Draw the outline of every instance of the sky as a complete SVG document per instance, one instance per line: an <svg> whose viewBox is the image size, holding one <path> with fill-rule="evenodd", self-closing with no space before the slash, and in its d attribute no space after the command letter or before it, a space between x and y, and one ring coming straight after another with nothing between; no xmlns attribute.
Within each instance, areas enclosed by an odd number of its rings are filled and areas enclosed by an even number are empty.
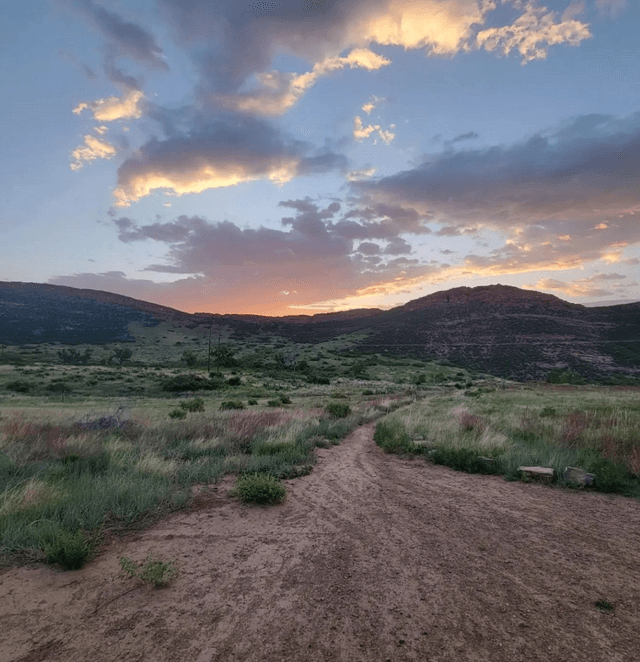
<svg viewBox="0 0 640 662"><path fill-rule="evenodd" d="M113 292L191 312L291 315L376 307L386 309L443 289L499 283L545 292L575 303L601 305L640 300L640 0L178 0L28 0L3 4L0 13L0 196L0 280L45 283Z"/></svg>

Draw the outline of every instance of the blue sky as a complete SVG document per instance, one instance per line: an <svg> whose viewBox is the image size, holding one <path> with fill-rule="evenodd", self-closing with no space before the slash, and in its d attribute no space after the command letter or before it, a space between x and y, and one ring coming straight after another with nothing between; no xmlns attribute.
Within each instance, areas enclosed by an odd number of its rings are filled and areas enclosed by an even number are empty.
<svg viewBox="0 0 640 662"><path fill-rule="evenodd" d="M2 6L0 28L0 81L6 102L0 109L3 131L0 146L0 280L49 283L116 292L184 310L284 315L369 307L390 307L445 288L500 283L544 291L584 305L640 300L640 56L637 45L640 3L630 0L539 1L502 0L285 0L278 2L195 0L34 0Z"/></svg>

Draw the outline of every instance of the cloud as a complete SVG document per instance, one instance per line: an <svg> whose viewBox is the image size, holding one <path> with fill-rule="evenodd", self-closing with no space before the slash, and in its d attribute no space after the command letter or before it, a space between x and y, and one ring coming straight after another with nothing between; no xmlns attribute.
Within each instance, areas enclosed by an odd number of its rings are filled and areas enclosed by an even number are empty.
<svg viewBox="0 0 640 662"><path fill-rule="evenodd" d="M70 168L75 171L83 168L83 162L98 159L109 159L116 154L116 149L109 142L99 139L89 134L84 136L84 145L78 147L71 153L74 160L70 165Z"/></svg>
<svg viewBox="0 0 640 662"><path fill-rule="evenodd" d="M448 142L453 143L454 143L473 139L478 138L478 134L472 131L470 131L459 135L455 137L450 141Z"/></svg>
<svg viewBox="0 0 640 662"><path fill-rule="evenodd" d="M560 281L552 278L540 279L533 285L523 285L525 289L558 291L570 296L579 297L587 297L585 296L598 297L611 295L615 292L598 287L597 283L608 280L617 281L627 277L624 275L613 273L600 273L588 278L579 279L572 281Z"/></svg>
<svg viewBox="0 0 640 662"><path fill-rule="evenodd" d="M513 50L517 50L522 57L521 64L525 64L531 61L539 59L545 59L550 45L566 43L575 47L582 41L592 36L587 25L573 19L555 21L555 13L531 1L524 4L524 13L520 16L510 25L497 28L489 28L479 31L475 38L478 46L490 52L500 51L506 56ZM513 5L519 9L523 4L520 0L514 0Z"/></svg>
<svg viewBox="0 0 640 662"><path fill-rule="evenodd" d="M369 167L364 169L358 170L349 171L346 176L348 181L353 181L368 178L374 175L376 171L376 167Z"/></svg>
<svg viewBox="0 0 640 662"><path fill-rule="evenodd" d="M135 23L126 21L117 13L108 11L104 7L89 0L63 0L63 4L78 12L107 39L111 49L118 55L128 57L142 64L161 70L169 70L163 58L163 52L156 42L152 34Z"/></svg>
<svg viewBox="0 0 640 662"><path fill-rule="evenodd" d="M600 13L604 15L610 15L611 17L615 17L621 13L625 9L627 5L627 0L596 0L596 5Z"/></svg>
<svg viewBox="0 0 640 662"><path fill-rule="evenodd" d="M227 117L197 128L187 135L177 135L162 141L153 138L139 149L135 155L125 161L118 170L118 182L113 194L116 199L115 207L125 207L158 189L166 189L178 196L188 193L195 193L214 188L231 186L247 181L266 179L280 185L298 176L346 168L346 160L343 156L329 152L307 155L309 144L286 139L278 130L263 122L245 117Z"/></svg>
<svg viewBox="0 0 640 662"><path fill-rule="evenodd" d="M386 217L376 219L373 210L362 210L369 218L368 225L355 223L361 234L372 234L355 241L342 231L344 217L341 204L335 201L323 207L307 198L298 200L284 200L279 205L294 212L282 218L283 229L259 228L242 228L228 221L213 222L197 216L180 216L173 221L139 225L133 219L124 216L113 220L120 241L127 244L152 240L167 246L166 258L160 263L149 264L142 270L150 273L172 275L178 279L173 283L154 283L150 281L129 279L119 272L100 274L81 274L53 279L54 283L114 291L186 310L209 310L213 312L250 312L266 314L290 314L292 309L325 310L348 307L344 302L360 295L395 291L437 269L432 265L423 265L417 260L397 256L411 252L409 244L390 230L411 229L415 224L415 212L399 209L379 209ZM382 234L386 248L371 239ZM377 221L385 230L375 232Z"/></svg>
<svg viewBox="0 0 640 662"><path fill-rule="evenodd" d="M86 109L90 110L93 114L94 119L100 122L110 122L121 119L136 119L142 116L141 102L144 96L142 92L138 90L130 89L121 97L112 96L91 102L82 102L75 107L72 112L79 115Z"/></svg>
<svg viewBox="0 0 640 662"><path fill-rule="evenodd" d="M375 131L377 131L379 136L386 144L390 144L395 137L395 134L390 131L383 130L380 125L375 125L363 126L361 118L357 115L354 119L354 123L353 136L356 141L361 141L366 138L367 138ZM391 125L391 128L395 128L395 125Z"/></svg>
<svg viewBox="0 0 640 662"><path fill-rule="evenodd" d="M329 57L314 65L312 71L304 74L284 73L273 71L255 75L259 88L253 92L241 94L212 94L208 100L226 109L267 116L281 115L290 109L317 81L321 77L348 67L376 70L392 62L366 48L353 49L346 57Z"/></svg>
<svg viewBox="0 0 640 662"><path fill-rule="evenodd" d="M378 202L408 206L428 215L441 226L439 233L453 235L465 231L492 232L505 239L504 245L483 256L468 254L465 265L477 273L493 274L512 273L548 268L569 269L597 259L611 264L624 260L624 249L640 243L640 192L637 187L637 174L640 167L640 154L636 147L640 139L640 112L620 119L607 115L589 115L573 118L544 135L540 133L512 145L473 150L447 151L432 156L416 168L378 179L352 181L349 185L353 191Z"/></svg>

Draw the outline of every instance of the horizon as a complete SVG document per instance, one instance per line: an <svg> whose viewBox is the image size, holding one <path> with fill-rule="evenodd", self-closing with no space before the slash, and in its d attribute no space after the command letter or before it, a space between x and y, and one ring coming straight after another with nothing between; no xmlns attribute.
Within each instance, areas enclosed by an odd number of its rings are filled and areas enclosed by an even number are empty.
<svg viewBox="0 0 640 662"><path fill-rule="evenodd" d="M4 126L13 128L0 157L5 193L0 199L0 281L29 282L109 292L184 311L280 317L376 308L387 310L442 290L503 284L548 294L589 307L639 302L640 187L640 105L633 91L640 81L636 26L640 24L640 4L621 0L502 0L343 0L286 0L274 3L159 0L48 0L7 7L0 28L4 51L3 88L12 101L1 110Z"/></svg>

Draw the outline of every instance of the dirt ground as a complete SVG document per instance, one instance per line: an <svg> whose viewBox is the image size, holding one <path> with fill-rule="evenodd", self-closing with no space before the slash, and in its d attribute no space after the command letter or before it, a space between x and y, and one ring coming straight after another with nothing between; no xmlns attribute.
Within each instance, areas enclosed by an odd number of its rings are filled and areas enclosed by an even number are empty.
<svg viewBox="0 0 640 662"><path fill-rule="evenodd" d="M359 428L338 447L318 450L319 461L311 475L286 483L290 493L285 504L269 508L244 506L225 496L233 481L228 479L202 498L190 512L179 512L152 528L109 543L100 556L80 571L64 573L46 567L9 569L0 574L0 662L88 662L149 660L154 662L273 661L532 661L631 662L640 659L640 502L625 498L565 491L534 484L509 483L498 477L470 475L384 454L373 442L373 425ZM150 553L163 560L176 560L180 573L167 588L156 590L120 576L119 556L142 560ZM593 605L599 599L615 604L613 614L602 612Z"/></svg>

